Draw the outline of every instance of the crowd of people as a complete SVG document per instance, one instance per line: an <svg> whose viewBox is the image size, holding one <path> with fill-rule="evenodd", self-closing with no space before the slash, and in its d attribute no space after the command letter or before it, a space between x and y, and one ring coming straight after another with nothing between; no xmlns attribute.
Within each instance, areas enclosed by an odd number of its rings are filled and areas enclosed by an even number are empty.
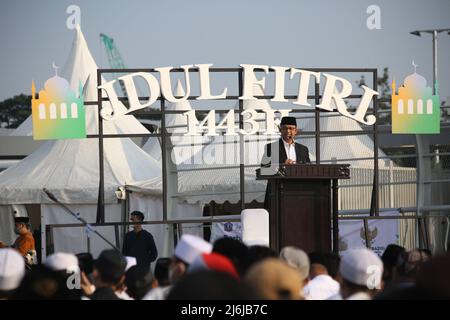
<svg viewBox="0 0 450 320"><path fill-rule="evenodd" d="M179 239L172 257L161 257L154 261L154 266L138 263L136 259L113 249L103 250L96 260L88 253L75 254L58 252L48 256L45 263L26 268L23 256L14 248L0 248L0 298L16 300L30 299L141 300L259 299L266 300L331 300L450 299L450 254L432 256L428 250L409 250L397 245L389 245L381 257L366 248L346 250L339 255L334 253L313 252L307 253L293 246L283 248L279 254L267 247L258 245L248 246L238 240L228 237L220 238L212 244L195 235L185 234Z"/></svg>

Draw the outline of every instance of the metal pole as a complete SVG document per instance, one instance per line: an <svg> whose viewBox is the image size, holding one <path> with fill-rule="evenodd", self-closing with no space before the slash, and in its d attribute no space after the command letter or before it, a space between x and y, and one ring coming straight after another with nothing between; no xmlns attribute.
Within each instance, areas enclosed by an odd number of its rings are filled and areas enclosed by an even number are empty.
<svg viewBox="0 0 450 320"><path fill-rule="evenodd" d="M125 189L126 196L124 201L124 205L123 222L128 222L129 218L130 208L130 204L129 197L131 196L131 192L126 190ZM122 229L121 237L121 241L122 239L121 245L123 245L123 242L125 238L125 236L128 230L127 226L123 225L121 231Z"/></svg>
<svg viewBox="0 0 450 320"><path fill-rule="evenodd" d="M394 208L394 185L391 183L394 183L393 164L393 161L389 161L389 206L390 208Z"/></svg>
<svg viewBox="0 0 450 320"><path fill-rule="evenodd" d="M162 166L162 170L163 186L162 184L163 192L163 221L166 222L167 220L168 197L167 192L167 167L166 163L167 159L166 150L166 135L165 112L165 101L163 98L161 101L161 136Z"/></svg>
<svg viewBox="0 0 450 320"><path fill-rule="evenodd" d="M98 88L101 84L101 70L97 69L97 91L98 113L98 123L99 145L99 185L98 204L96 222L99 223L104 223L105 221L104 193L104 159L103 136L103 119L101 115L102 103L102 91Z"/></svg>
<svg viewBox="0 0 450 320"><path fill-rule="evenodd" d="M168 143L171 143L170 137L168 137L168 133L166 129L166 107L165 103L166 101L161 95L161 134L162 178L163 183L162 187L163 191L163 222L166 223L168 219L169 211L171 211L173 207L169 201L171 201L169 193L169 190L179 190L177 185L173 186L174 181L168 177L169 172L168 168L170 159L169 160L170 155L167 154ZM176 246L176 240L177 235L175 231L174 226L169 226L166 224L164 224L164 242L162 256L171 256Z"/></svg>
<svg viewBox="0 0 450 320"><path fill-rule="evenodd" d="M119 227L120 226L116 225L114 227L115 238L116 246L117 248L121 248L122 246L120 242Z"/></svg>
<svg viewBox="0 0 450 320"><path fill-rule="evenodd" d="M47 246L46 245L47 241L46 236L46 226L44 214L41 209L40 220L40 228L41 248L39 248L41 253L41 259L40 263L45 263L47 254L46 249Z"/></svg>
<svg viewBox="0 0 450 320"><path fill-rule="evenodd" d="M245 169L244 163L245 159L244 150L244 145L243 136L239 134L240 148L240 185L241 211L245 209L245 189L244 185ZM242 113L243 111L243 101L241 98L239 101L239 128L244 130ZM242 69L240 69L238 73L239 96L242 96L243 92L243 78Z"/></svg>
<svg viewBox="0 0 450 320"><path fill-rule="evenodd" d="M174 247L176 247L177 243L178 243L178 239L181 237L179 231L179 225L178 223L174 223L172 226L173 238Z"/></svg>
<svg viewBox="0 0 450 320"><path fill-rule="evenodd" d="M364 230L365 240L366 247L369 249L371 249L371 245L370 244L368 232L369 230L368 231L369 227L368 229L368 223L367 219L363 219Z"/></svg>
<svg viewBox="0 0 450 320"><path fill-rule="evenodd" d="M437 30L433 30L433 95L437 94L436 93L436 88L435 84L436 84L438 80L437 79Z"/></svg>
<svg viewBox="0 0 450 320"><path fill-rule="evenodd" d="M316 157L316 164L320 164L320 157L321 159L320 152L320 110L317 108L315 108L315 137L316 135L315 143L316 151L315 149ZM315 101L316 107L319 103L320 105L319 92L320 88L319 87L319 83L315 82Z"/></svg>
<svg viewBox="0 0 450 320"><path fill-rule="evenodd" d="M377 216L379 215L379 179L378 150L379 146L378 139L378 125L377 121L374 124L374 182L374 188L375 186L374 194L374 198L375 204L374 209L374 215ZM378 100L377 96L373 96L373 103L374 115L376 119L378 119ZM378 78L377 73L377 69L374 69L373 74L373 90L377 91L377 84Z"/></svg>
<svg viewBox="0 0 450 320"><path fill-rule="evenodd" d="M87 252L90 253L91 253L91 248L90 237L91 236L87 235L86 239L87 243L86 241L87 248Z"/></svg>
<svg viewBox="0 0 450 320"><path fill-rule="evenodd" d="M46 225L45 229L46 231L46 254L49 255L54 253L54 241L53 230L53 226L49 225Z"/></svg>

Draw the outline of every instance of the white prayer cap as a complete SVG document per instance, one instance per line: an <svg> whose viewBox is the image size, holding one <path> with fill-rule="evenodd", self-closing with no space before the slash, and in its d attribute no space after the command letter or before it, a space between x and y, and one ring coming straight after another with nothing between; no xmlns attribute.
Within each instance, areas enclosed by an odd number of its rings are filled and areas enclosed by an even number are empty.
<svg viewBox="0 0 450 320"><path fill-rule="evenodd" d="M69 253L59 252L49 255L45 262L45 266L55 271L72 271L79 266L78 258L73 254Z"/></svg>
<svg viewBox="0 0 450 320"><path fill-rule="evenodd" d="M137 264L137 259L134 257L129 256L125 256L126 262L127 264L125 270L126 271Z"/></svg>
<svg viewBox="0 0 450 320"><path fill-rule="evenodd" d="M302 279L306 279L309 275L310 265L310 261L308 255L302 250L298 248L291 246L286 246L281 250L280 254L280 258L286 262L290 266L298 270Z"/></svg>
<svg viewBox="0 0 450 320"><path fill-rule="evenodd" d="M179 242L176 247L174 255L176 257L188 264L191 264L197 256L203 253L211 253L212 249L212 245L204 240L196 236L188 234L184 234L181 238Z"/></svg>
<svg viewBox="0 0 450 320"><path fill-rule="evenodd" d="M340 272L343 278L352 283L359 285L368 287L370 289L378 288L381 282L383 270L383 264L380 258L371 250L365 248L351 249L343 255L340 264Z"/></svg>
<svg viewBox="0 0 450 320"><path fill-rule="evenodd" d="M2 248L0 251L0 290L4 291L8 291L16 289L19 285L23 278L25 274L25 263L24 259L16 250L9 248Z"/></svg>

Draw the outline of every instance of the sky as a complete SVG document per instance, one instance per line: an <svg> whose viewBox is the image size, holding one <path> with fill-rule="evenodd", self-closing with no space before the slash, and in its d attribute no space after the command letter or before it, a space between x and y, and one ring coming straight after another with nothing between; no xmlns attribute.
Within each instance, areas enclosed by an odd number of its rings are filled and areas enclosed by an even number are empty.
<svg viewBox="0 0 450 320"><path fill-rule="evenodd" d="M53 75L52 62L62 66L68 57L73 39L74 31L67 28L66 21L70 15L66 12L68 6L77 5L81 11L81 28L95 60L100 67L109 67L104 48L101 44L99 34L104 33L113 38L127 67L146 68L202 63L212 63L216 67L236 67L244 63L293 67L378 68L380 75L384 67L389 67L390 81L394 78L398 84L413 71L412 60L418 65L417 72L425 77L430 85L432 81L432 35L414 36L409 33L414 30L450 28L450 0L321 0L317 1L293 0L142 0L97 0L93 1L59 0L0 0L0 101L21 93L30 94L31 79L35 79L37 87L42 87L45 80ZM445 100L450 94L450 35L442 33L438 35L438 77L441 100ZM380 29L368 29L367 22L373 14L366 11L371 4L380 8Z"/></svg>

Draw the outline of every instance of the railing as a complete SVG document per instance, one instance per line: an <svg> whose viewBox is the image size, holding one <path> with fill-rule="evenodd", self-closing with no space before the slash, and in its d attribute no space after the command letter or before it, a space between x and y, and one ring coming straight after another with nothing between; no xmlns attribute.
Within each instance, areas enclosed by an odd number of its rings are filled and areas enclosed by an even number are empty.
<svg viewBox="0 0 450 320"><path fill-rule="evenodd" d="M165 221L122 222L109 222L97 224L89 224L93 227L99 226L103 227L108 226L114 227L115 242L117 248L121 248L120 234L119 227L139 224L142 225L171 225L173 229L175 245L183 233L183 224L199 223L199 227L211 227L211 223L224 222L241 222L240 215L230 215L226 216L219 216L203 217L187 219L181 219ZM426 222L430 219L440 217L445 217L447 222L446 239L448 240L450 229L450 206L437 206L437 208L425 208L429 211L448 211L448 214L431 214L424 216L413 215L391 216L363 216L360 214L369 214L371 209L340 211L339 221L354 220L362 220L363 224L366 246L370 249L370 243L368 235L368 220L401 220L399 221L413 220L417 223L422 222ZM47 255L54 253L54 246L53 235L54 229L63 228L78 228L86 226L79 223L77 224L52 224L46 225L46 241ZM384 208L379 210L381 212L397 210L401 213L415 212L415 208L400 208L396 209L390 208ZM424 231L420 228L419 233L419 237L425 237ZM89 252L90 250L90 240L88 236L86 245ZM447 251L447 246L444 247Z"/></svg>

